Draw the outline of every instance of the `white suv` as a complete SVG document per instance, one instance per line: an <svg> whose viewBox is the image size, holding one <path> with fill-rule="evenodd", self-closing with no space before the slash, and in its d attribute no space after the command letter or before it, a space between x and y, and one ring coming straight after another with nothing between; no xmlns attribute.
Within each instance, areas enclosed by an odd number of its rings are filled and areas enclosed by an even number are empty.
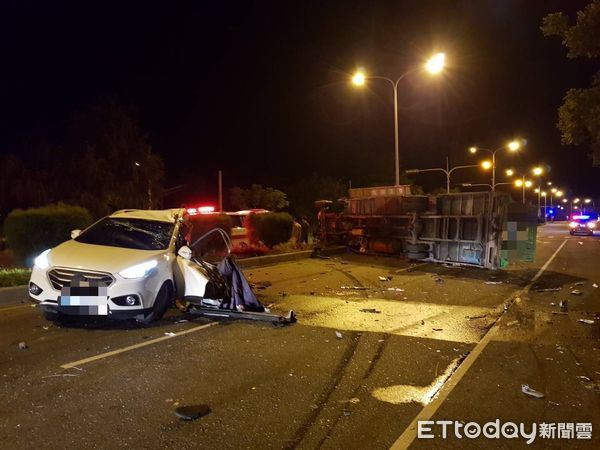
<svg viewBox="0 0 600 450"><path fill-rule="evenodd" d="M123 210L101 219L83 231L74 230L71 235L72 239L42 253L35 259L29 286L29 292L32 299L38 302L48 320L56 320L62 315L94 315L115 318L133 318L139 321L146 322L161 318L171 303L179 284L177 253L185 244L182 231L184 210L173 209L156 211L144 210Z"/></svg>

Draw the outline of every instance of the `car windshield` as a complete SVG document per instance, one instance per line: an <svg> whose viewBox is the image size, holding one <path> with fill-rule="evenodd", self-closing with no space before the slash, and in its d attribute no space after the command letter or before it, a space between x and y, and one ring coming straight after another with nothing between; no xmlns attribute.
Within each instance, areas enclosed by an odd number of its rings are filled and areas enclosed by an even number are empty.
<svg viewBox="0 0 600 450"><path fill-rule="evenodd" d="M163 250L168 248L173 231L174 225L173 223L140 219L118 218L112 218L108 217L98 222L88 229L75 239L78 242L89 244L109 246L141 250Z"/></svg>

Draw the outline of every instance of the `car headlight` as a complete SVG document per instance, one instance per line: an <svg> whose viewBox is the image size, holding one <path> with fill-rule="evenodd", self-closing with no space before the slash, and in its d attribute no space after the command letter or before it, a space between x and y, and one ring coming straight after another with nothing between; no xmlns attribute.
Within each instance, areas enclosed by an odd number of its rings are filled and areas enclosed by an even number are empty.
<svg viewBox="0 0 600 450"><path fill-rule="evenodd" d="M48 255L51 250L52 249L47 249L39 255L34 259L34 265L40 269L44 270L48 268L50 265L48 258Z"/></svg>
<svg viewBox="0 0 600 450"><path fill-rule="evenodd" d="M570 228L576 228L578 225L578 223L576 222L570 222L569 225Z"/></svg>
<svg viewBox="0 0 600 450"><path fill-rule="evenodd" d="M148 275L157 265L157 260L152 260L139 264L135 265L124 270L118 273L121 277L129 279L142 278Z"/></svg>
<svg viewBox="0 0 600 450"><path fill-rule="evenodd" d="M594 222L588 222L587 225L588 228L593 229L597 226L596 225Z"/></svg>

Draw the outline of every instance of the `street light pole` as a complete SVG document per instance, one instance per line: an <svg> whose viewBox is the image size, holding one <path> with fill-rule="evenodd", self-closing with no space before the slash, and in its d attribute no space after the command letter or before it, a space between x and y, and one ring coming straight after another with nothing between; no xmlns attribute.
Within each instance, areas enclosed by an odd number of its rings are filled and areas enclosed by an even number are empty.
<svg viewBox="0 0 600 450"><path fill-rule="evenodd" d="M446 174L446 181L447 193L450 193L450 187L451 175L455 170L468 168L481 167L478 165L469 165L457 166L450 169L448 167L448 159L447 162L447 169L439 168L417 169L409 169L404 172L407 174L416 174L421 172L425 172L440 171Z"/></svg>
<svg viewBox="0 0 600 450"><path fill-rule="evenodd" d="M357 72L352 78L352 82L357 86L361 86L365 84L366 79L379 79L388 82L392 85L394 101L394 133L395 155L395 184L397 187L400 183L399 143L398 90L398 86L401 80L409 74L417 70L419 68L413 68L403 74L394 81L393 79L381 76L367 76L361 72ZM437 53L428 60L425 65L425 69L431 74L438 74L443 70L445 63L445 53Z"/></svg>

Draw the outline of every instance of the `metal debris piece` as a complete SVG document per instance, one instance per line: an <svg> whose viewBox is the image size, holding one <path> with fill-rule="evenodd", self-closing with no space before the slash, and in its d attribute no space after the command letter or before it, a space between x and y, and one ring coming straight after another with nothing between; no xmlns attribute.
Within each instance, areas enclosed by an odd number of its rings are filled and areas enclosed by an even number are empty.
<svg viewBox="0 0 600 450"><path fill-rule="evenodd" d="M443 284L444 282L444 281L441 277L437 276L432 276L433 280L437 283L439 284Z"/></svg>
<svg viewBox="0 0 600 450"><path fill-rule="evenodd" d="M557 315L568 315L568 312L562 312L556 311L552 311L552 314Z"/></svg>
<svg viewBox="0 0 600 450"><path fill-rule="evenodd" d="M181 406L176 408L174 412L177 417L182 420L188 421L195 420L210 413L211 411L209 406L201 404L202 405L197 405Z"/></svg>
<svg viewBox="0 0 600 450"><path fill-rule="evenodd" d="M574 286L583 286L585 283L581 281L582 282L578 282L574 283Z"/></svg>
<svg viewBox="0 0 600 450"><path fill-rule="evenodd" d="M173 332L165 332L164 335L167 336L175 336L177 335Z"/></svg>
<svg viewBox="0 0 600 450"><path fill-rule="evenodd" d="M582 375L576 377L580 379L581 379L587 382L592 382L592 381L589 377Z"/></svg>
<svg viewBox="0 0 600 450"><path fill-rule="evenodd" d="M514 320L512 321L507 323L506 326L509 327L520 324L518 320Z"/></svg>
<svg viewBox="0 0 600 450"><path fill-rule="evenodd" d="M548 401L548 404L552 406L559 406L561 405L557 402L552 401Z"/></svg>
<svg viewBox="0 0 600 450"><path fill-rule="evenodd" d="M522 384L522 392L527 395L537 398L543 398L544 394L531 388L530 388L528 384Z"/></svg>
<svg viewBox="0 0 600 450"><path fill-rule="evenodd" d="M21 350L24 350L28 348L28 346L25 342L21 342L18 344L18 348Z"/></svg>
<svg viewBox="0 0 600 450"><path fill-rule="evenodd" d="M599 287L597 283L594 283L593 282L592 287L597 288Z"/></svg>
<svg viewBox="0 0 600 450"><path fill-rule="evenodd" d="M582 295L582 292L579 290L575 289L570 292L573 295Z"/></svg>
<svg viewBox="0 0 600 450"><path fill-rule="evenodd" d="M342 333L338 331L336 331L335 334L337 339L342 339L343 337Z"/></svg>
<svg viewBox="0 0 600 450"><path fill-rule="evenodd" d="M536 289L536 292L557 292L561 290L561 288L559 287L557 288L544 288Z"/></svg>
<svg viewBox="0 0 600 450"><path fill-rule="evenodd" d="M374 308L364 308L359 310L361 311L359 312L371 313L375 314L379 314L382 312Z"/></svg>
<svg viewBox="0 0 600 450"><path fill-rule="evenodd" d="M484 284L491 285L499 285L503 283L502 281L487 281L485 282L484 283Z"/></svg>
<svg viewBox="0 0 600 450"><path fill-rule="evenodd" d="M405 290L401 288L398 288L390 287L386 289L388 290L387 291L404 292Z"/></svg>
<svg viewBox="0 0 600 450"><path fill-rule="evenodd" d="M383 276L379 276L379 280L382 281L389 281L388 278Z"/></svg>
<svg viewBox="0 0 600 450"><path fill-rule="evenodd" d="M578 319L577 321L581 323L590 324L590 325L595 323L595 321L590 319Z"/></svg>
<svg viewBox="0 0 600 450"><path fill-rule="evenodd" d="M469 320L473 320L480 319L487 317L487 314L481 314L483 315L473 316L467 316L468 321Z"/></svg>
<svg viewBox="0 0 600 450"><path fill-rule="evenodd" d="M568 310L568 301L566 300L561 300L559 304L560 310L561 312L566 313Z"/></svg>
<svg viewBox="0 0 600 450"><path fill-rule="evenodd" d="M580 245L583 245L583 242L582 241L578 241L579 246Z"/></svg>
<svg viewBox="0 0 600 450"><path fill-rule="evenodd" d="M365 290L369 289L367 287L359 286L341 286L341 289L352 290Z"/></svg>
<svg viewBox="0 0 600 450"><path fill-rule="evenodd" d="M443 329L441 328L434 328L431 330L436 331L443 331Z"/></svg>

